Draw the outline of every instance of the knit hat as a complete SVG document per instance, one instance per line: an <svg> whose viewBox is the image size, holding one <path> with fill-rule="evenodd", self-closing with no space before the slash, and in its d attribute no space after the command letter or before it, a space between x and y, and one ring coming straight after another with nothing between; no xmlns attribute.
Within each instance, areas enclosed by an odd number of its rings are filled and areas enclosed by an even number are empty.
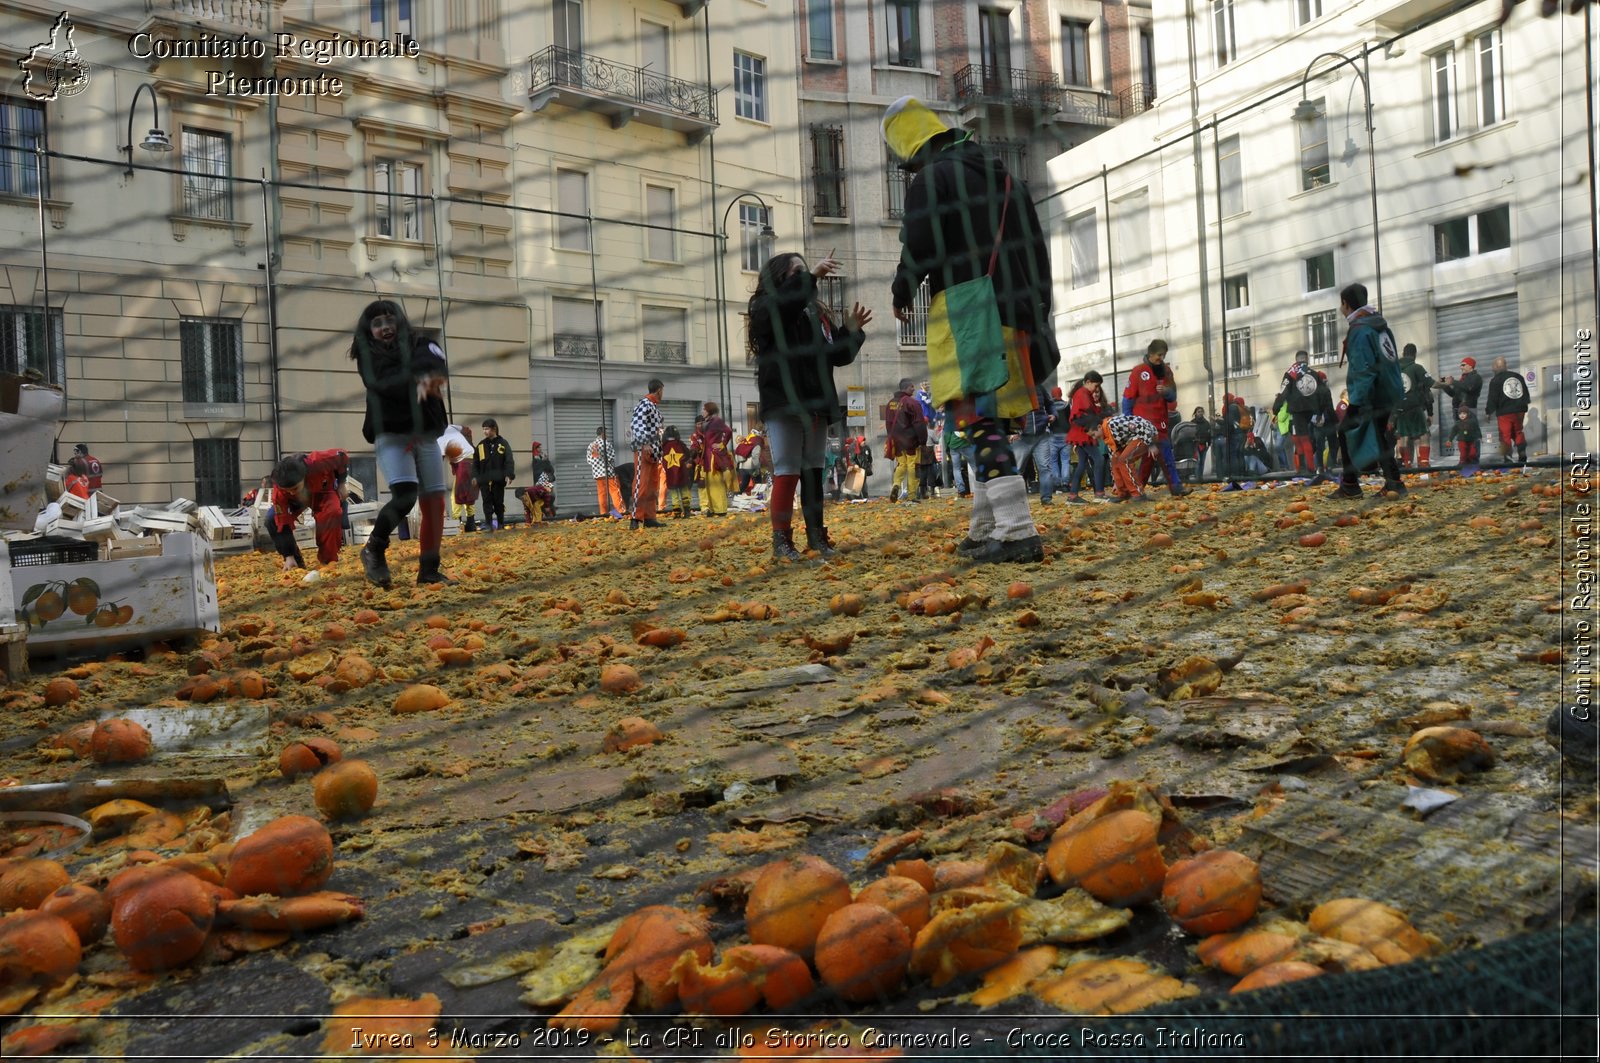
<svg viewBox="0 0 1600 1063"><path fill-rule="evenodd" d="M1471 357L1462 358L1461 366L1470 369L1475 369L1477 362Z"/></svg>
<svg viewBox="0 0 1600 1063"><path fill-rule="evenodd" d="M1050 393L1053 398L1059 399L1063 397L1063 389L1058 386L1053 388L1052 388Z"/></svg>
<svg viewBox="0 0 1600 1063"><path fill-rule="evenodd" d="M538 441L532 441L531 448L532 453L537 454L541 451L542 444Z"/></svg>
<svg viewBox="0 0 1600 1063"><path fill-rule="evenodd" d="M894 102L886 111L882 126L885 143L902 161L909 161L930 139L950 129L941 119L913 96L904 96Z"/></svg>

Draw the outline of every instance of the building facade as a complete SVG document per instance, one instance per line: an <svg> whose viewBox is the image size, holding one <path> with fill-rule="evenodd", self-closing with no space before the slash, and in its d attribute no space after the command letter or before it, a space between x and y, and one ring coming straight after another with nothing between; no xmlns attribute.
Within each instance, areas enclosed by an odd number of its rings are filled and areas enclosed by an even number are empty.
<svg viewBox="0 0 1600 1063"><path fill-rule="evenodd" d="M772 242L762 232L799 233L802 219L793 19L753 0L567 0L515 10L498 0L245 0L224 4L161 0L71 9L69 30L56 29L59 8L24 0L0 0L0 235L0 369L32 369L64 386L69 404L60 453L82 440L106 463L108 493L137 503L181 496L228 505L267 472L278 453L340 445L351 451L359 478L376 485L370 447L361 437L363 393L348 354L351 327L367 301L392 297L449 352L451 414L466 426L492 415L522 456L535 438L557 465L564 512L594 509L583 448L603 422L626 463L623 429L650 376L666 380L669 419L686 423L703 400L719 400L740 425L756 389L741 360L740 292ZM26 81L30 57L45 73Z"/></svg>
<svg viewBox="0 0 1600 1063"><path fill-rule="evenodd" d="M1500 28L1498 3L1457 6L1438 0L1287 0L1245 8L1235 0L1181 4L1156 0L1154 45L1164 89L1154 107L1083 147L1052 160L1048 223L1059 249L1057 334L1064 352L1063 377L1128 371L1156 336L1171 343L1183 415L1218 409L1225 392L1268 407L1298 350L1329 375L1336 396L1343 382L1338 289L1353 281L1365 283L1403 343L1416 343L1421 364L1438 380L1461 375L1461 359L1473 357L1486 382L1494 359L1503 356L1531 389L1530 453L1561 451L1560 410L1571 405L1573 381L1562 369L1576 329L1594 327L1590 224L1594 212L1586 138L1583 20L1520 11ZM1443 450L1450 405L1441 395L1432 432L1435 461ZM1485 456L1499 454L1492 425L1485 422ZM1376 154L1368 150L1368 93Z"/></svg>
<svg viewBox="0 0 1600 1063"><path fill-rule="evenodd" d="M862 389L861 417L853 423L876 444L883 433L879 411L903 377L926 378L925 301L907 323L894 321L888 289L900 256L899 229L908 177L889 155L880 131L885 109L902 95L915 95L953 127L966 129L1008 163L1037 199L1045 192L1045 161L1146 109L1157 94L1149 8L1105 0L999 0L957 4L938 0L804 0L797 6L801 149L806 179L805 254L812 263L832 252L845 270L823 293L841 312L857 300L877 313L857 365L837 373L838 383Z"/></svg>

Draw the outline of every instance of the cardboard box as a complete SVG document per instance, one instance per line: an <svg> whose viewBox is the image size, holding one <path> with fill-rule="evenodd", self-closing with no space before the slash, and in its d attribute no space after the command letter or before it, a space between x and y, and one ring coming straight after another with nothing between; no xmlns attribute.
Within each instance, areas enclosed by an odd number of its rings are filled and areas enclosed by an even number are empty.
<svg viewBox="0 0 1600 1063"><path fill-rule="evenodd" d="M53 621L33 623L27 645L32 656L60 654L80 650L102 651L111 646L186 639L221 630L211 545L190 532L162 536L154 556L130 557L115 539L101 545L112 550L112 559L11 567L10 574L20 620L25 618L27 606L54 585L85 580L92 584L100 604L132 607L133 616L125 623L104 627L96 625L94 612L87 619L69 610Z"/></svg>

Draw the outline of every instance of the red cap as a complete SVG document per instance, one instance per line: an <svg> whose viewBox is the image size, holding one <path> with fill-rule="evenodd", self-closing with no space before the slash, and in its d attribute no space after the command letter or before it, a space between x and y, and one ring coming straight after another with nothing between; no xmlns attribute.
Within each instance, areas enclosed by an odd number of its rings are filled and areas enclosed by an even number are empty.
<svg viewBox="0 0 1600 1063"><path fill-rule="evenodd" d="M1461 364L1463 367L1472 368L1476 368L1476 361L1470 357L1462 358Z"/></svg>
<svg viewBox="0 0 1600 1063"><path fill-rule="evenodd" d="M1058 399L1063 397L1063 389L1058 386L1051 389L1051 396Z"/></svg>

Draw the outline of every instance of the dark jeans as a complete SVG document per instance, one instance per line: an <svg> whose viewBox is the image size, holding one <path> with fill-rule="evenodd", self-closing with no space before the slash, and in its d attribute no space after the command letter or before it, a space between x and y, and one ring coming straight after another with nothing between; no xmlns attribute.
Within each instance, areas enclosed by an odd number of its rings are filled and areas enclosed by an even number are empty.
<svg viewBox="0 0 1600 1063"><path fill-rule="evenodd" d="M502 480L486 481L481 486L481 493L485 522L497 520L503 525L505 521L505 509L504 502L506 481Z"/></svg>
<svg viewBox="0 0 1600 1063"><path fill-rule="evenodd" d="M1088 472L1096 495L1103 494L1105 489L1105 466L1099 459L1099 448L1093 444L1071 446L1072 458L1068 472L1065 488L1069 494L1079 495L1084 473Z"/></svg>

